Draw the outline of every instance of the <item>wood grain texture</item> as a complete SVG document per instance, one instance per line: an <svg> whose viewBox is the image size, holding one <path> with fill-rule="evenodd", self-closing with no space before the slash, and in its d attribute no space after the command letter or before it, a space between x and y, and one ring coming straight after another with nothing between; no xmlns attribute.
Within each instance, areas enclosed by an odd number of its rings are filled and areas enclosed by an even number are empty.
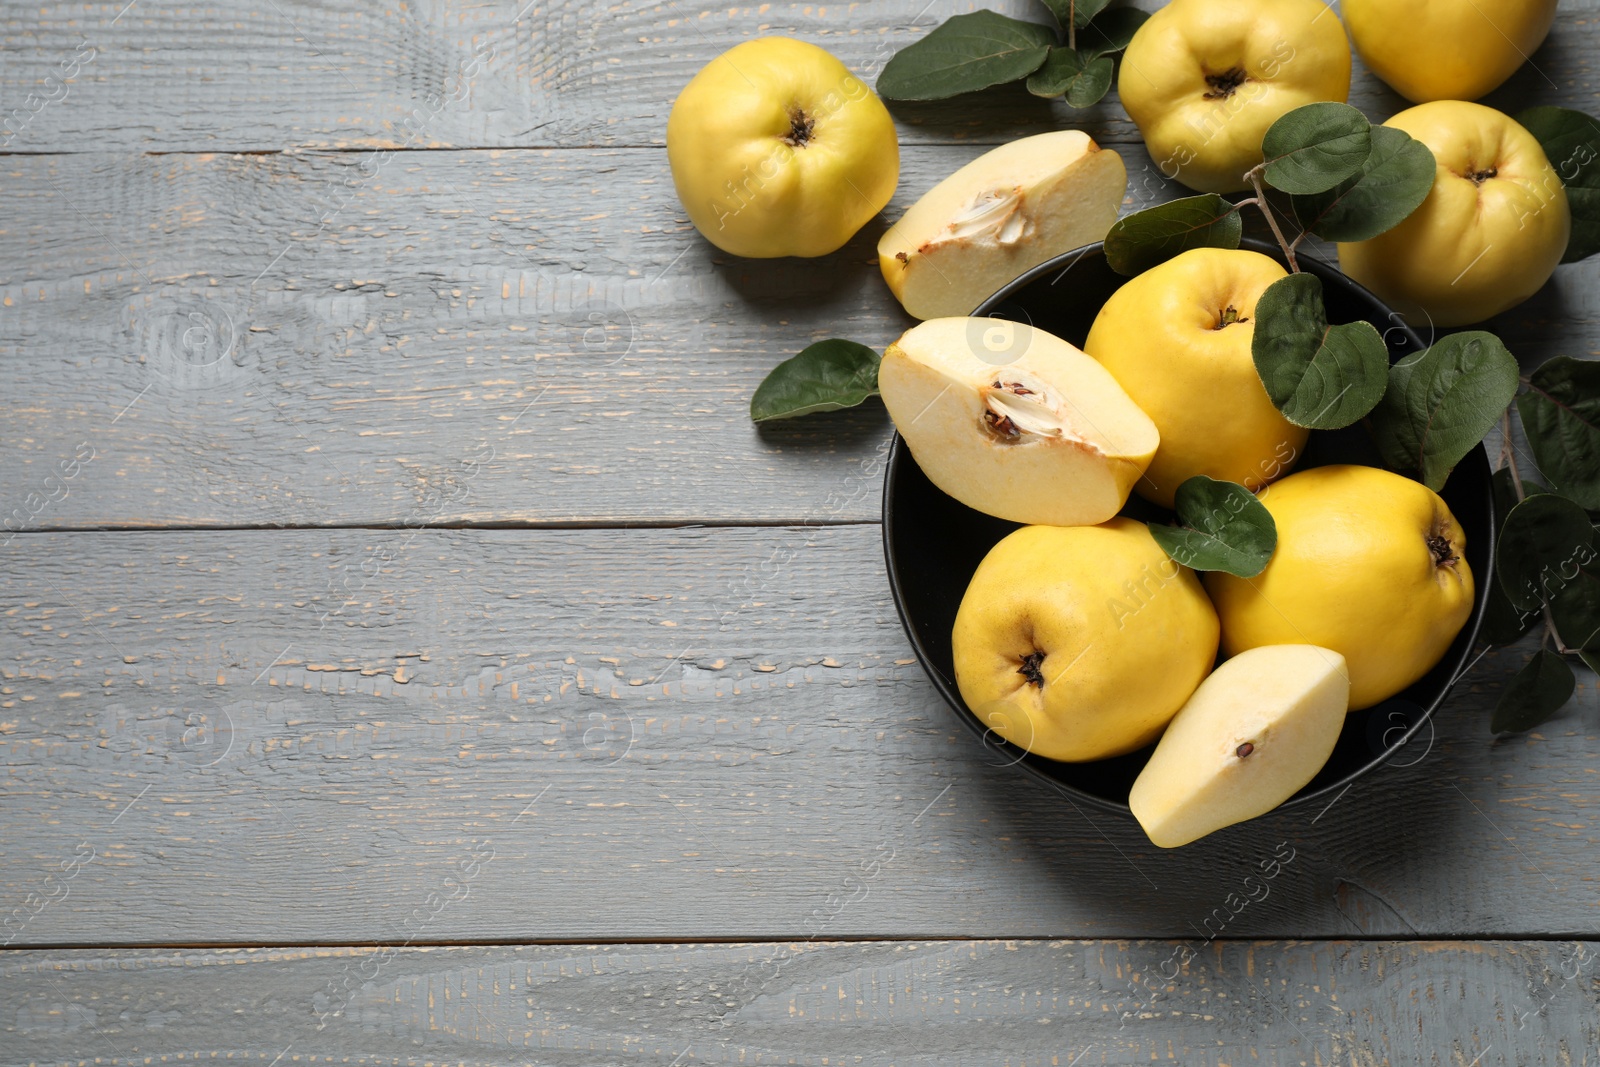
<svg viewBox="0 0 1600 1067"><path fill-rule="evenodd" d="M1600 1054L1598 942L1241 943L946 941L755 945L486 947L396 951L376 949L9 953L0 959L0 1063L8 1067L227 1060L250 1062L485 1065L902 1064L1014 1067L1170 1063L1201 1067L1246 1063L1520 1067L1593 1065Z"/></svg>
<svg viewBox="0 0 1600 1067"><path fill-rule="evenodd" d="M707 5L676 0L464 0L26 5L4 0L0 19L0 374L7 402L0 467L0 1066L237 1059L266 1064L925 1064L1264 1063L1594 1064L1600 1044L1600 944L1590 941L1457 942L1450 937L1592 937L1600 926L1600 731L1591 676L1564 714L1534 734L1490 744L1487 711L1526 649L1485 658L1414 748L1321 811L1286 811L1173 853L1153 849L1129 820L1086 809L996 763L939 702L916 666L889 601L876 530L886 420L879 406L756 432L745 404L767 369L811 340L845 334L881 347L908 323L879 283L872 251L884 219L820 263L751 263L716 254L682 217L660 145L672 97L704 61L742 39L781 32L823 43L870 81L890 54L954 12L985 6L1041 18L1034 0ZM1083 114L1010 90L894 111L906 151L892 217L987 144L1080 123L1129 162L1128 210L1177 194L1153 169L1114 98ZM1600 353L1596 267L1581 264L1494 326L1525 361ZM1600 0L1567 0L1551 42L1489 104L1594 106ZM1404 105L1361 71L1352 99L1377 119ZM459 530L435 526L699 525L724 528ZM922 941L916 939L1127 936L1188 941ZM1241 937L1411 938L1407 941L1250 943Z"/></svg>
<svg viewBox="0 0 1600 1067"><path fill-rule="evenodd" d="M889 439L882 405L758 429L748 422L748 397L774 364L816 339L844 335L882 348L910 323L881 283L873 251L882 220L823 261L745 261L719 254L683 221L661 151L406 152L380 165L333 154L7 157L0 164L6 195L0 241L0 371L7 384L7 432L0 441L0 526L7 530L123 526L862 521L879 517L878 491L861 483ZM1564 267L1541 295L1493 324L1530 366L1556 352L1580 356L1600 349L1600 260ZM981 147L912 148L892 216ZM1135 147L1122 149L1132 171L1128 210L1175 195ZM472 462L476 474L461 492L439 499L430 490Z"/></svg>
<svg viewBox="0 0 1600 1067"><path fill-rule="evenodd" d="M371 174L341 155L11 158L0 163L10 205L0 248L0 369L7 379L9 431L0 443L0 524L39 526L876 520L878 487L853 484L888 444L889 422L877 400L856 411L757 429L748 420L749 397L771 367L813 340L844 334L881 348L911 324L880 281L874 248L881 222L824 261L743 261L717 253L684 220L660 151L404 153ZM979 147L909 150L898 211ZM427 489L471 458L482 461L468 493L435 502ZM94 455L45 508L28 502L66 458ZM1145 200L1172 195L1164 181L1135 187Z"/></svg>
<svg viewBox="0 0 1600 1067"><path fill-rule="evenodd" d="M165 126L135 120L146 105L192 124L223 116L228 137L252 128L242 112L278 115L302 132L333 107L335 140L307 139L268 121L229 148L535 143L512 136L548 84L582 116L549 144L654 143L624 134L629 122L658 133L674 87L713 50L759 31L818 32L864 70L899 24L909 36L956 10L897 4L700 9L618 5L599 20L572 2L508 13L487 5L414 5L392 10L282 3L229 11L227 33L205 21L223 16L142 3L126 10L91 60L78 50L111 8L12 9L3 19L10 49L0 88L47 89L57 45L78 56L79 79L8 135L12 152L57 136L80 155L7 158L0 170L0 351L11 420L0 448L0 528L872 521L878 497L861 487L889 433L880 406L758 431L746 419L747 399L769 367L812 340L841 333L881 347L909 323L880 284L872 258L881 219L841 252L818 263L742 261L716 253L684 221L659 149L483 152L434 151L144 156L102 151ZM942 147L909 148L892 216L987 143L1068 119L1025 95L998 93L926 109L923 126ZM1596 265L1567 266L1537 299L1493 324L1530 366L1548 355L1600 352ZM1568 9L1551 43L1496 101L1567 99L1544 81L1552 72L1585 107L1590 3ZM494 49L464 100L427 104L427 137L380 135L397 121L373 100L424 104L479 47ZM1089 124L1120 147L1132 171L1128 210L1174 195L1125 126ZM638 62L599 61L630 25L647 23ZM111 110L116 131L49 124ZM1363 74L1356 97L1380 114L1384 92ZM138 143L138 147L218 147L212 137ZM187 48L227 50L181 71ZM435 493L471 464L466 490Z"/></svg>
<svg viewBox="0 0 1600 1067"><path fill-rule="evenodd" d="M1046 9L1032 0L875 0L871 3L784 2L717 6L698 0L562 0L525 6L518 0L422 0L401 5L370 5L351 0L283 0L199 9L141 0L119 17L126 2L42 5L10 0L0 7L0 45L8 59L0 75L0 114L22 112L0 135L13 152L80 152L103 148L145 151L279 151L286 148L627 146L663 144L666 116L680 88L711 58L743 40L771 33L820 43L872 85L889 57L951 15L983 6L1042 22ZM1095 107L1079 112L1013 86L944 103L894 106L905 143L997 143L1064 125L1081 125L1099 138L1128 142L1137 135L1113 95ZM1487 102L1512 112L1538 102L1591 108L1596 88L1597 0L1564 0L1550 41ZM1350 101L1381 120L1408 105L1358 67Z"/></svg>
<svg viewBox="0 0 1600 1067"><path fill-rule="evenodd" d="M0 758L4 758L5 816L0 822L0 940L39 945L964 936L1512 936L1593 932L1600 916L1600 731L1591 681L1564 714L1534 734L1491 744L1487 711L1525 651L1487 657L1415 747L1320 812L1300 808L1222 832L1182 851L1156 850L1129 819L1087 809L1001 765L937 699L912 657L889 599L874 525L819 528L523 531L386 530L24 534L0 556Z"/></svg>

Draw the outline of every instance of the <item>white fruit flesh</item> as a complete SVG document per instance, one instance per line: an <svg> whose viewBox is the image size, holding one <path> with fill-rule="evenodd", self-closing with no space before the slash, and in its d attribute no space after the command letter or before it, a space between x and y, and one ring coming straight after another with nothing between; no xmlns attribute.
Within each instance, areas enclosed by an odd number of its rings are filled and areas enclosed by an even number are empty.
<svg viewBox="0 0 1600 1067"><path fill-rule="evenodd" d="M1166 848L1182 846L1221 828L1265 814L1295 794L1323 767L1337 742L1348 708L1349 682L1345 661L1337 652L1311 645L1262 646L1235 656L1216 669L1199 687L1171 722L1133 787L1128 803L1153 844Z"/></svg>
<svg viewBox="0 0 1600 1067"><path fill-rule="evenodd" d="M1030 326L994 319L944 318L917 325L887 349L878 379L884 403L923 471L944 492L976 510L1018 523L1064 526L1098 524L1117 514L1157 449L1160 437L1153 423L1100 364L1063 340Z"/></svg>
<svg viewBox="0 0 1600 1067"><path fill-rule="evenodd" d="M971 162L930 190L879 241L880 267L889 286L910 314L920 319L965 315L1016 276L1056 255L1103 239L1115 220L1126 189L1126 171L1116 152L1101 148L1083 132L1067 130L1032 136L999 147Z"/></svg>

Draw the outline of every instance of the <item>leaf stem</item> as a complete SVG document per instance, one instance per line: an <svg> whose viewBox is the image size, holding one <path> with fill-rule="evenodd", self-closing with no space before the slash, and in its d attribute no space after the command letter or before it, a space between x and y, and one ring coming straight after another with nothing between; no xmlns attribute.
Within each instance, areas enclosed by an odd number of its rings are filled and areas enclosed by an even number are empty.
<svg viewBox="0 0 1600 1067"><path fill-rule="evenodd" d="M1509 405L1502 414L1502 455L1505 460L1505 464L1510 473L1517 498L1519 502L1525 500L1526 496L1519 470L1516 464L1512 439L1512 431Z"/></svg>
<svg viewBox="0 0 1600 1067"><path fill-rule="evenodd" d="M1510 473L1514 489L1519 503L1527 498L1515 457L1515 452L1512 441L1512 428L1509 405L1502 415L1501 427L1502 431L1502 456L1505 461L1505 467ZM1566 646L1557 629L1548 600L1541 604L1545 631L1541 637L1541 649L1549 642L1553 642L1558 652L1564 655L1578 651Z"/></svg>
<svg viewBox="0 0 1600 1067"><path fill-rule="evenodd" d="M1555 625L1552 612L1548 602L1544 602L1543 607L1543 613L1546 634L1554 643L1558 652L1564 655L1576 652L1579 650L1567 647L1558 632Z"/></svg>
<svg viewBox="0 0 1600 1067"><path fill-rule="evenodd" d="M1076 21L1075 4L1076 0L1070 0L1069 5L1069 16L1067 20L1068 47L1076 53Z"/></svg>
<svg viewBox="0 0 1600 1067"><path fill-rule="evenodd" d="M1271 230L1283 251L1291 271L1296 274L1300 272L1296 259L1294 246L1287 241L1266 198L1262 181L1263 167L1259 166L1250 170L1246 175L1254 188L1256 194L1254 201L1265 217Z"/></svg>

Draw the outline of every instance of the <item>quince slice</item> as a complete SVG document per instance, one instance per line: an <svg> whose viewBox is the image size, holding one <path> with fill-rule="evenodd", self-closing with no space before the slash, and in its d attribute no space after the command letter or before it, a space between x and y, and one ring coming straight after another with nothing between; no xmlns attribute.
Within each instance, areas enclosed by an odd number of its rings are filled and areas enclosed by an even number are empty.
<svg viewBox="0 0 1600 1067"><path fill-rule="evenodd" d="M922 322L888 347L878 372L882 399L919 465L936 486L968 507L1014 522L1066 526L1099 524L1118 513L1160 445L1156 426L1097 361L1056 336L1027 325L998 319L953 317Z"/></svg>
<svg viewBox="0 0 1600 1067"><path fill-rule="evenodd" d="M1081 131L1066 130L1026 137L994 149L956 171L922 197L878 242L880 268L892 292L912 316L921 319L966 315L1016 276L1054 256L1103 239L1116 218L1128 184L1123 161L1116 152L1102 148Z"/></svg>
<svg viewBox="0 0 1600 1067"><path fill-rule="evenodd" d="M1131 810L1153 843L1166 849L1181 846L1224 827L1262 815L1288 799L1311 780L1328 760L1340 735L1349 703L1350 683L1345 658L1333 650L1305 644L1260 646L1229 659L1202 682L1171 722L1134 785L1129 800Z"/></svg>

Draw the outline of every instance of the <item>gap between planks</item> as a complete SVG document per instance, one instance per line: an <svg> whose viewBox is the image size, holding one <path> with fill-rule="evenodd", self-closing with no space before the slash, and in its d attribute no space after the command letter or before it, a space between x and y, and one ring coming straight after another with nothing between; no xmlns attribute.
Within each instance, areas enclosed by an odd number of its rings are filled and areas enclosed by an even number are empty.
<svg viewBox="0 0 1600 1067"><path fill-rule="evenodd" d="M791 529L834 527L874 527L883 525L879 519L821 519L812 521L704 519L650 520L552 520L548 521L500 520L413 523L404 521L385 522L310 524L170 524L138 525L132 524L44 526L10 532L17 537L80 533L156 533L199 532L209 533L246 532L250 533L341 530L390 532L398 530L667 530L690 529Z"/></svg>
<svg viewBox="0 0 1600 1067"><path fill-rule="evenodd" d="M579 947L763 946L805 943L819 946L861 944L933 943L950 944L975 941L1110 944L1129 942L1232 944L1294 943L1299 944L1459 943L1464 944L1499 944L1510 942L1564 943L1595 940L1600 932L1595 929L1565 932L1387 933L1370 937L1320 934L1286 937L1242 935L1186 938L1156 935L1137 935L1102 937L997 933L977 937L960 933L842 934L819 940L802 936L612 937L536 938L480 938L389 940L328 940L306 939L258 941L79 941L33 942L0 948L0 959L9 953L56 951L205 951L307 949L434 949L467 948Z"/></svg>
<svg viewBox="0 0 1600 1067"><path fill-rule="evenodd" d="M318 145L239 149L160 149L131 152L102 149L70 150L0 150L0 157L41 158L103 155L165 157L224 155L232 156L321 155L368 155L374 152L387 152L393 155L457 154L467 152L596 152L634 150L666 151L665 142L643 142L599 145L534 144L395 146L373 145L325 146ZM990 139L898 142L900 148L941 149L995 148L1011 143L1021 137ZM1140 138L1107 137L1095 140L1101 147L1142 148L1147 143Z"/></svg>

